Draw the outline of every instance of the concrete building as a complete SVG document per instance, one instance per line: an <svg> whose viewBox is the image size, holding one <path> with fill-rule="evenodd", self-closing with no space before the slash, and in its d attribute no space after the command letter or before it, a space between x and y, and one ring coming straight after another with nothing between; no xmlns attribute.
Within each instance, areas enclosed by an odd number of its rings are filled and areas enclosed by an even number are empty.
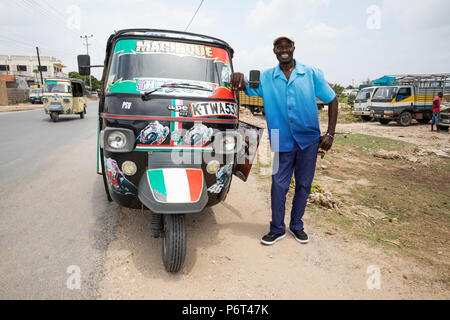
<svg viewBox="0 0 450 320"><path fill-rule="evenodd" d="M21 76L25 77L29 85L36 83L40 83L40 72L35 73L34 70L38 70L38 61L37 56L4 55L0 55L0 75L8 75ZM67 67L62 64L61 60L57 59L54 57L44 56L40 56L42 70L42 74L44 81L48 78L68 78L68 75L61 70Z"/></svg>

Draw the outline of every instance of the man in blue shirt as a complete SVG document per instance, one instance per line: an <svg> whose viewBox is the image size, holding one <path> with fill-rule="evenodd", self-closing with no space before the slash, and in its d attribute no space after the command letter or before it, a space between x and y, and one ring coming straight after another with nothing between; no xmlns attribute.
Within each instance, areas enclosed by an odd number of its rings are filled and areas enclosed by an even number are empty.
<svg viewBox="0 0 450 320"><path fill-rule="evenodd" d="M232 73L231 78L231 89L236 90L244 90L248 96L259 96L263 98L271 148L275 155L272 178L271 195L272 220L270 224L270 232L261 239L262 244L271 245L286 236L284 220L286 196L288 191L293 173L295 178L295 195L293 201L289 231L299 243L306 243L310 240L304 230L302 219L314 176L318 149L329 150L332 145L337 121L338 103L334 92L327 83L321 70L313 67L298 63L293 57L295 49L293 37L286 35L275 38L273 51L279 62L279 66L261 72L260 84L258 89L251 89L241 73ZM327 133L321 137L316 97L328 104L328 113L329 117Z"/></svg>

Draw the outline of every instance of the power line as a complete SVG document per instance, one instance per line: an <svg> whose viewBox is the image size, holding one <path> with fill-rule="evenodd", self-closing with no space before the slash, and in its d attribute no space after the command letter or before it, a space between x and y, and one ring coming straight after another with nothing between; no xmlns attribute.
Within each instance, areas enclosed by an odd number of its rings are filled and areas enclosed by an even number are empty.
<svg viewBox="0 0 450 320"><path fill-rule="evenodd" d="M53 13L47 8L46 8L40 4L36 3L35 0L20 0L20 2L16 0L16 3L21 5L22 7L26 7L30 12L31 10L32 15L39 13L41 16L63 25L74 35L76 35L76 32L67 27L66 22L62 17L63 15L58 14L56 10L52 9ZM47 6L49 6L48 3Z"/></svg>
<svg viewBox="0 0 450 320"><path fill-rule="evenodd" d="M188 31L187 30L195 17L197 13L202 5L204 1L205 0L201 0L201 1L198 7L190 21L184 31Z"/></svg>

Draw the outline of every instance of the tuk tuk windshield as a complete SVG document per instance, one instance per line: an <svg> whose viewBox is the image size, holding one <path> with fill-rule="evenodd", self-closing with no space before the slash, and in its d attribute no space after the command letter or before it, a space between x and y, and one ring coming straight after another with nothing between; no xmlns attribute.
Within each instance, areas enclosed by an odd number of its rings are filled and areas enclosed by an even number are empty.
<svg viewBox="0 0 450 320"><path fill-rule="evenodd" d="M145 93L168 83L185 83L210 88L212 92L216 86L229 88L231 70L229 54L225 49L197 44L152 40L123 39L117 42L114 49L114 54L108 76L108 92ZM174 89L185 93L204 94L194 88ZM163 94L173 89L157 91Z"/></svg>
<svg viewBox="0 0 450 320"><path fill-rule="evenodd" d="M69 93L71 92L71 88L69 84L59 83L46 83L45 86L45 92L48 93Z"/></svg>

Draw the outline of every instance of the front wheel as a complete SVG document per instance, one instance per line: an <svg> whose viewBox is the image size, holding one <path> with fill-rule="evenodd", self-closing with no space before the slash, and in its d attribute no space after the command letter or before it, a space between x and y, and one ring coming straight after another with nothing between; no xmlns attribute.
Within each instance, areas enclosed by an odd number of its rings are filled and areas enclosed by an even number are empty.
<svg viewBox="0 0 450 320"><path fill-rule="evenodd" d="M380 124L385 125L389 124L390 120L388 119L381 119L379 120Z"/></svg>
<svg viewBox="0 0 450 320"><path fill-rule="evenodd" d="M163 215L163 222L164 230L163 228L162 257L166 271L175 273L179 271L184 263L186 252L186 233L185 218L184 214L175 214L171 215Z"/></svg>
<svg viewBox="0 0 450 320"><path fill-rule="evenodd" d="M85 116L86 112L86 108L84 107L82 112L80 113L80 117L82 120Z"/></svg>
<svg viewBox="0 0 450 320"><path fill-rule="evenodd" d="M405 111L401 113L397 122L398 122L399 125L406 127L411 125L412 120L412 116L410 112L406 111Z"/></svg>
<svg viewBox="0 0 450 320"><path fill-rule="evenodd" d="M371 121L372 117L371 116L363 115L362 118L362 120L366 122Z"/></svg>
<svg viewBox="0 0 450 320"><path fill-rule="evenodd" d="M59 114L56 112L51 112L50 116L53 122L57 122L59 118Z"/></svg>

